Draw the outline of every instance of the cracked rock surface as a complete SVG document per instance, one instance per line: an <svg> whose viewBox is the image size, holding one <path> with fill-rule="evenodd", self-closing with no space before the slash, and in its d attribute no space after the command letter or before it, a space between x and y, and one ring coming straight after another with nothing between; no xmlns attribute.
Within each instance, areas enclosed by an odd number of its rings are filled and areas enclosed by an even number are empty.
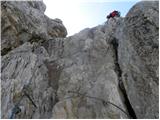
<svg viewBox="0 0 160 120"><path fill-rule="evenodd" d="M3 56L13 49L21 45L26 42L31 42L44 41L50 38L57 37L65 37L67 34L66 28L63 25L61 20L59 19L50 19L45 15L44 14L46 7L43 2L39 1L26 1L22 2L18 1L12 1L8 2L6 1L2 1L1 4L1 10L2 14L1 21L1 28L2 32L1 33L2 37L1 44L1 52Z"/></svg>
<svg viewBox="0 0 160 120"><path fill-rule="evenodd" d="M124 19L124 22L121 28L118 28L116 33L119 40L118 55L118 61L123 72L122 75L123 82L128 96L132 106L138 118L158 118L159 112L158 108L159 109L158 105L159 101L159 75L158 77L159 71L158 73L159 65L158 59L159 51L159 32L158 34L159 28L159 17L158 19L159 11L158 6L159 2L158 1L152 2L141 2L135 5L128 13Z"/></svg>
<svg viewBox="0 0 160 120"><path fill-rule="evenodd" d="M1 101L2 105L1 114L1 118L37 118L35 119L44 118L53 118L51 119L60 118L82 118L92 118L118 119L127 118L159 118L158 104L159 98L158 89L159 85L158 80L158 34L159 27L158 18L159 11L158 6L158 2L149 2L140 2L133 6L125 18L117 18L108 20L104 25L100 25L93 28L87 28L72 36L66 37L67 32L60 19L51 20L44 15L45 5L41 2L2 2L2 24L2 43L3 47L1 49L2 53L1 70ZM23 42L17 45L17 34ZM24 29L29 32L29 35L26 31L24 36ZM24 16L28 20L23 20ZM39 18L38 15L44 16ZM35 30L35 34L31 32ZM47 25L51 22L50 26ZM9 27L7 28L7 23Z"/></svg>

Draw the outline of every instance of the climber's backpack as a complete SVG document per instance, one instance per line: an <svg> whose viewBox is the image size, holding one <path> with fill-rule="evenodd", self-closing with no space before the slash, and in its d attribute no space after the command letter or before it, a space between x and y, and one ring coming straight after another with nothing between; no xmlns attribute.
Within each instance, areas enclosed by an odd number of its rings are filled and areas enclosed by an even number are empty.
<svg viewBox="0 0 160 120"><path fill-rule="evenodd" d="M112 17L116 17L114 16L120 17L120 12L115 10L116 11L114 11L111 13Z"/></svg>

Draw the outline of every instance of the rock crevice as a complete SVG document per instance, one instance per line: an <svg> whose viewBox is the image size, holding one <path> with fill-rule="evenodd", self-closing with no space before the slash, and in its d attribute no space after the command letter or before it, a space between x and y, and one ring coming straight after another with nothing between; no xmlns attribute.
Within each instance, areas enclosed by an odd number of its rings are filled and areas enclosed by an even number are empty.
<svg viewBox="0 0 160 120"><path fill-rule="evenodd" d="M137 118L133 108L132 109L132 105L131 105L127 95L126 92L122 79L122 71L119 64L118 59L118 44L119 44L117 39L115 38L114 38L111 43L113 47L115 54L115 62L114 60L115 66L115 70L117 74L118 78L118 84L121 91L123 95L122 97L124 98L124 102L128 112L130 118L135 119Z"/></svg>
<svg viewBox="0 0 160 120"><path fill-rule="evenodd" d="M53 20L49 19L44 13L46 7L45 6L42 1L25 1L21 2L5 1L1 1L2 15L2 42L1 55L2 59L1 70L1 97L2 105L1 114L2 118L33 118L40 119L45 118L76 119L74 118L89 119L93 119L97 118L101 119L146 118L158 118L159 116L158 104L159 100L158 63L159 34L158 32L159 28L158 15L159 9L158 7L159 1L142 1L133 6L125 17L115 17L114 19L110 19L102 25L99 25L93 28L87 28L72 36L66 38L67 32L61 20L57 18Z"/></svg>

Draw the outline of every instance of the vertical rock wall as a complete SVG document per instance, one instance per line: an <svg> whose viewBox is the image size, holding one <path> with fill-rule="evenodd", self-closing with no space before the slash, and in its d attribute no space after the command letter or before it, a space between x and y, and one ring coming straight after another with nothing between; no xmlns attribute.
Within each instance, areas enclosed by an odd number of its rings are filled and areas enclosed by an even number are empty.
<svg viewBox="0 0 160 120"><path fill-rule="evenodd" d="M158 118L158 95L159 97L158 89L159 85L158 78L158 35L159 26L158 19L158 2L139 2L130 10L125 18L116 18L108 20L105 24L92 28L87 28L72 36L65 38L67 32L60 19L51 20L46 16L44 15L45 5L41 2L8 2L4 1L1 2L2 12L2 49L1 82L2 86L1 91L1 97L2 105L1 114L2 118L106 118L115 119L126 118Z"/></svg>

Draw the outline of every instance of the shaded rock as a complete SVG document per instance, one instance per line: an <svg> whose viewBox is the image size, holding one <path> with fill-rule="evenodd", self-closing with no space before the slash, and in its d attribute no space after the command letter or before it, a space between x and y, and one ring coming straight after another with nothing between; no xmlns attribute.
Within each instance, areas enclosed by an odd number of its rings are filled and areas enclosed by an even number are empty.
<svg viewBox="0 0 160 120"><path fill-rule="evenodd" d="M157 1L148 1L146 2L140 2L135 5L129 12L126 17L125 16L124 22L117 30L116 34L115 35L117 38L119 42L118 51L118 61L122 70L122 77L127 94L127 95L132 106L138 118L158 118L159 113L158 100L159 95L158 88L159 84L158 67L159 69L158 62L158 57L159 49L158 51L159 35L158 31L159 29L159 17L158 19L159 10L158 6L159 2Z"/></svg>
<svg viewBox="0 0 160 120"><path fill-rule="evenodd" d="M37 42L41 40L42 41L46 40L50 38L59 37L65 37L67 34L66 28L65 28L60 20L52 20L45 16L44 13L46 6L40 1L14 1L3 1L1 5L2 15L1 14L2 18L1 28L2 32L1 31L2 37L1 44L2 48L1 49L2 55L4 55L11 50L26 42Z"/></svg>
<svg viewBox="0 0 160 120"><path fill-rule="evenodd" d="M2 85L1 91L2 93L2 105L3 103L2 112L2 118L9 118L11 117L13 113L13 109L18 105L21 110L21 112L15 115L14 118L50 118L50 117L52 113L52 109L57 100L56 95L56 90L58 89L57 80L59 79L61 68L60 70L60 66L57 65L55 61L53 61L49 60L49 56L47 52L43 47L39 46L39 47L32 45L29 43L25 43L25 44L15 49L8 54L3 57L2 58L2 69L1 67L2 75L2 81L1 79ZM32 101L27 97L29 96L32 100ZM28 95L24 92L24 90L26 91Z"/></svg>

